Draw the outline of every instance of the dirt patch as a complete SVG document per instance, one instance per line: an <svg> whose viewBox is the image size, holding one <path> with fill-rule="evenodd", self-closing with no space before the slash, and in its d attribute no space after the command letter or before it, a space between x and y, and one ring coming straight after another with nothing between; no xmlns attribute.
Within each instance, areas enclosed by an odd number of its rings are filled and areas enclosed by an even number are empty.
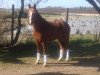
<svg viewBox="0 0 100 75"><path fill-rule="evenodd" d="M57 59L55 59L49 58L48 61L48 67L45 67L44 69L43 65L43 61L39 62L41 63L37 65L35 65L35 59L32 58L32 57L29 57L25 58L21 58L17 60L19 61L20 59L21 63L20 62L18 63L10 63L6 62L8 63L2 63L4 64L0 65L0 75L100 75L100 59L99 57L93 58L95 57L89 58L76 58L72 59L68 62L63 61L59 62L58 63Z"/></svg>

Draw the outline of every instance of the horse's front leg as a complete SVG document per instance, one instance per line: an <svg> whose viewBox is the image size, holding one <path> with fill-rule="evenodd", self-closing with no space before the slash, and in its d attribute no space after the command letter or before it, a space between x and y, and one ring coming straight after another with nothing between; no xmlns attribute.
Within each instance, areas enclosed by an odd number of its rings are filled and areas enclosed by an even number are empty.
<svg viewBox="0 0 100 75"><path fill-rule="evenodd" d="M43 48L44 59L44 63L43 67L47 67L47 43L44 43L42 44Z"/></svg>
<svg viewBox="0 0 100 75"><path fill-rule="evenodd" d="M42 44L38 42L37 43L37 55L36 64L38 64L40 60L40 51L42 47Z"/></svg>

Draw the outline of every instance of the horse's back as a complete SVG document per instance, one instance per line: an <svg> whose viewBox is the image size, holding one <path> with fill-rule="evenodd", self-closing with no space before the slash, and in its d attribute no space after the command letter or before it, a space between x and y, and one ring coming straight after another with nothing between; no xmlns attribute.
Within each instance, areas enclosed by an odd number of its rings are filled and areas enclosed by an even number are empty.
<svg viewBox="0 0 100 75"><path fill-rule="evenodd" d="M69 24L61 19L55 19L53 23L52 23L55 28L56 26L57 31L56 29L56 32L54 28L55 33L59 34L58 35L58 38L64 38L62 37L69 38L70 34L70 28ZM56 37L56 34L55 35Z"/></svg>
<svg viewBox="0 0 100 75"><path fill-rule="evenodd" d="M66 33L70 33L70 28L69 24L61 19L55 19L53 23L56 23L54 24L58 26L58 29L59 27L61 31L62 29L62 32Z"/></svg>

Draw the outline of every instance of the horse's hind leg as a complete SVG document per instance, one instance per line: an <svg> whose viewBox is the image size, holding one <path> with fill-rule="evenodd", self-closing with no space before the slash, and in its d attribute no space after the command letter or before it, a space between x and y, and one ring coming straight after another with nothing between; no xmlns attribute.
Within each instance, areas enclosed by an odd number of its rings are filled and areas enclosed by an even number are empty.
<svg viewBox="0 0 100 75"><path fill-rule="evenodd" d="M60 61L63 57L64 52L63 41L60 39L58 39L60 47L60 51L58 61Z"/></svg>
<svg viewBox="0 0 100 75"><path fill-rule="evenodd" d="M63 57L64 52L66 52L66 61L70 60L69 59L69 51L68 47L69 43L69 39L68 41L63 39L64 40L58 40L60 45L60 51L59 60L58 58L59 62Z"/></svg>
<svg viewBox="0 0 100 75"><path fill-rule="evenodd" d="M69 54L69 49L67 49L66 56L66 61L70 60L69 59L70 52Z"/></svg>
<svg viewBox="0 0 100 75"><path fill-rule="evenodd" d="M65 47L66 57L66 61L70 60L69 59L69 55L70 55L69 51L68 47L69 49L69 40L66 40L65 43Z"/></svg>
<svg viewBox="0 0 100 75"><path fill-rule="evenodd" d="M70 60L69 59L70 54L69 45L69 37L66 37L65 45L66 57L66 61Z"/></svg>

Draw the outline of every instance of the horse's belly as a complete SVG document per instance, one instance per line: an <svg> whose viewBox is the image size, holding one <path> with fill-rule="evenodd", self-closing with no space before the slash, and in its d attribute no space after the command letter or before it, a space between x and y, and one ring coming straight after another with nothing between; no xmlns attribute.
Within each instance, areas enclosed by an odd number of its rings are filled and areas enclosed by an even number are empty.
<svg viewBox="0 0 100 75"><path fill-rule="evenodd" d="M50 41L54 41L52 40L58 39L59 36L61 36L61 33L57 32L53 32L51 33L47 32L49 33L45 34L45 40Z"/></svg>

